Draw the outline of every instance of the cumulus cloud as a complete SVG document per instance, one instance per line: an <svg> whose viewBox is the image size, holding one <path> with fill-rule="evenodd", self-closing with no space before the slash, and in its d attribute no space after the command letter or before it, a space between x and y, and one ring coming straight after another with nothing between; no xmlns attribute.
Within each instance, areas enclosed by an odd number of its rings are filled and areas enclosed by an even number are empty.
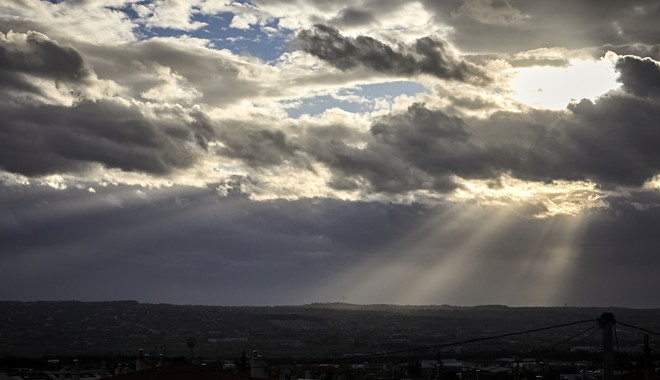
<svg viewBox="0 0 660 380"><path fill-rule="evenodd" d="M655 105L657 101L658 65L652 60L624 56L616 63L626 92L612 92L594 102L586 100L573 104L565 111L498 112L487 118L461 118L421 104L414 104L405 111L380 117L373 122L363 144L355 145L338 138L292 141L299 149L331 169L332 175L329 185L337 189L359 189L368 193L402 193L419 190L444 193L452 191L459 185L454 178L473 179L496 179L503 175L510 175L518 179L541 182L564 181L592 181L604 187L628 186L639 187L660 172L660 161L655 149L660 143L660 133L657 128L660 118L660 113ZM287 141L282 135L279 141Z"/></svg>
<svg viewBox="0 0 660 380"><path fill-rule="evenodd" d="M194 30L202 27L206 25L205 23L191 20L195 9L199 5L194 2L173 0L166 1L160 0L153 1L155 2L140 4L142 3L133 4L132 8L140 17L139 22L143 23L148 27L157 27L184 30Z"/></svg>
<svg viewBox="0 0 660 380"><path fill-rule="evenodd" d="M634 134L656 137L652 129L643 129L658 117L649 105L657 95L657 61L629 56L620 58L617 64L624 93L608 95L597 101L576 103L568 112L528 112L524 114L501 112L485 119L466 116L460 109L482 107L489 98L469 103L457 93L434 92L447 100L441 108L416 104L401 112L374 118L367 133L337 123L324 127L307 127L279 121L270 126L253 118L258 114L222 108L261 98L265 102L315 88L352 82L369 72L393 76L429 75L454 82L480 82L490 78L485 68L469 63L453 52L448 43L436 37L421 37L410 43L380 40L366 35L346 36L333 26L319 24L298 33L299 46L307 53L317 57L344 71L341 77L324 70L307 70L311 64L293 54L273 67L245 61L227 52L214 51L206 46L175 39L161 38L115 46L63 45L38 32L3 34L0 76L11 101L22 106L8 110L13 119L3 127L7 140L2 167L21 174L46 174L59 171L78 171L95 164L128 171L140 171L161 175L180 168L190 168L213 140L212 154L252 169L273 168L289 164L306 171L319 164L330 170L329 185L335 189L394 194L422 190L443 193L453 191L458 185L454 178L487 179L507 174L531 181L588 180L604 185L639 185L657 173L657 165ZM485 27L525 28L526 14L537 14L542 5L526 6L513 2L473 1L460 4L446 3L455 18L469 18ZM324 21L344 26L373 24L380 14L400 11L402 4L392 1L373 11L367 3L327 5L312 2L305 7L323 9ZM515 65L562 65L571 51L563 47L524 50L506 58ZM97 77L112 79L116 92L92 98L88 90L99 85ZM273 3L262 8L251 6L243 14L261 20L285 4ZM13 153L39 148L46 152L43 159L15 160ZM616 160L590 160L613 147L629 152ZM28 104L16 94L50 96L57 92L65 101L34 100ZM634 127L622 128L624 108L636 110ZM113 119L122 112L133 126L131 141L121 123ZM165 3L154 2L151 17L165 20ZM38 128L37 120L49 120L53 126L47 133ZM28 142L26 131L44 136L39 140ZM499 9L485 20L485 8ZM424 3L427 8L439 11L441 7ZM196 102L208 105L202 113ZM59 141L71 142L65 150ZM208 4L199 12L211 12ZM259 102L249 108L256 112ZM237 123L239 114L247 118ZM610 3L606 12L617 7Z"/></svg>
<svg viewBox="0 0 660 380"><path fill-rule="evenodd" d="M420 38L412 45L399 44L393 47L371 37L362 35L353 39L344 36L336 29L330 26L318 24L313 28L301 31L297 36L303 50L326 61L341 70L348 70L360 65L364 66L376 71L399 76L409 76L421 74L428 74L443 79L466 81L482 81L487 79L486 74L475 66L462 60L452 53L446 42L433 37Z"/></svg>
<svg viewBox="0 0 660 380"><path fill-rule="evenodd" d="M200 98L221 106L225 95L228 103L261 91L230 56L163 40L127 44L121 51L113 47L87 51L100 74L114 78L124 91L125 98L109 96L93 100L81 95L71 104L19 103L20 107L3 107L8 118L2 129L4 147L0 163L5 170L26 175L43 175L62 172L79 172L99 164L108 168L163 175L182 168L192 168L201 155L214 154L220 159L240 163L251 170L292 166L307 173L319 170L318 164L329 170L326 182L331 189L369 194L402 194L419 191L445 194L461 186L459 179L496 179L503 175L530 181L592 181L604 186L640 186L658 173L660 166L653 149L659 138L653 126L660 117L653 104L658 95L658 62L631 56L620 57L617 65L624 92L609 94L594 102L584 100L561 112L498 112L486 118L470 117L416 103L403 112L396 112L374 118L368 131L359 131L340 123L317 126L296 125L282 120L268 126L268 118L241 120L217 109L212 117L193 103ZM428 38L395 49L370 37L346 38L333 28L320 25L299 35L308 51L345 70L360 66L395 75L431 74L446 79L469 80L482 73L451 54L443 42ZM97 74L75 48L60 45L39 33L6 35L2 41L1 77L7 90L38 94L41 90L30 77L74 84L87 89ZM126 59L126 70L104 65L103 58L116 53ZM214 85L204 82L209 72L219 75ZM213 87L218 85L232 86L233 94ZM176 100L185 106L168 104ZM620 155L605 154L616 150Z"/></svg>
<svg viewBox="0 0 660 380"><path fill-rule="evenodd" d="M459 159L454 153L461 151L467 152L474 151L469 145L468 134L464 123L461 119L447 115L440 111L430 111L419 103L410 107L406 113L383 117L371 126L369 141L364 148L347 145L340 141L332 140L310 150L317 158L332 168L334 175L331 185L338 188L363 187L369 192L380 192L397 193L420 189L447 191L453 188L450 178L452 171L450 161L456 164Z"/></svg>

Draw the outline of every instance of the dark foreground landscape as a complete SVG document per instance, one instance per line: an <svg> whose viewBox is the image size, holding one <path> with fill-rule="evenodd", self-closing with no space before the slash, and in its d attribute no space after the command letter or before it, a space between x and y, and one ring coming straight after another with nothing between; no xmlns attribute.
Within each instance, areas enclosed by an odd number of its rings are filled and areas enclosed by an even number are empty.
<svg viewBox="0 0 660 380"><path fill-rule="evenodd" d="M568 368L563 371L579 371L578 365L598 367L602 357L603 340L598 318L605 312L613 313L616 319L615 332L618 366L631 373L640 366L651 367L658 358L656 347L659 337L653 333L660 330L660 309L641 309L586 307L519 308L494 305L470 307L433 306L356 305L337 303L268 307L227 307L138 303L134 301L100 302L63 301L59 302L0 302L0 353L5 369L23 364L33 367L50 360L51 365L80 358L81 364L104 361L108 367L116 367L120 360L130 364L126 370L134 370L138 349L144 350L149 365L156 365L157 358L174 362L192 362L246 371L255 350L269 365L293 363L323 363L327 365L364 365L368 363L406 363L406 372L393 377L413 377L431 371L426 378L443 377L439 374L468 360L474 363L485 360L501 369L490 374L500 373L512 377L512 369L522 368L525 361L539 365L554 360Z"/></svg>

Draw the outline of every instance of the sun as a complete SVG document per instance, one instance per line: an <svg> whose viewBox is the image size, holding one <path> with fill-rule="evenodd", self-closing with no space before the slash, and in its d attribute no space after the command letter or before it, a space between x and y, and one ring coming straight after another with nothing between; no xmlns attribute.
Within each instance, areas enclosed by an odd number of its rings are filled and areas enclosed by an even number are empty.
<svg viewBox="0 0 660 380"><path fill-rule="evenodd" d="M564 109L569 103L586 98L592 100L620 86L617 81L618 75L615 70L613 60L608 55L596 61L577 59L570 60L568 66L562 67L535 66L515 69L514 78L509 85L514 92L514 99L531 107L554 110Z"/></svg>

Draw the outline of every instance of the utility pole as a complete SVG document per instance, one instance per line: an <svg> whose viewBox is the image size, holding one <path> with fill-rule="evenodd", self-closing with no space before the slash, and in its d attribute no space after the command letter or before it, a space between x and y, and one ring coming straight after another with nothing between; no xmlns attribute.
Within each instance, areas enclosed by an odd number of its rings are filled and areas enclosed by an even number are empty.
<svg viewBox="0 0 660 380"><path fill-rule="evenodd" d="M614 351L613 346L614 342L613 335L615 318L613 313L603 313L599 319L599 324L602 331L603 341L603 380L613 380L614 366L613 367L614 359Z"/></svg>
<svg viewBox="0 0 660 380"><path fill-rule="evenodd" d="M650 374L653 370L653 361L651 355L650 347L649 342L649 335L645 334L643 338L644 342L644 371L645 379L649 378Z"/></svg>

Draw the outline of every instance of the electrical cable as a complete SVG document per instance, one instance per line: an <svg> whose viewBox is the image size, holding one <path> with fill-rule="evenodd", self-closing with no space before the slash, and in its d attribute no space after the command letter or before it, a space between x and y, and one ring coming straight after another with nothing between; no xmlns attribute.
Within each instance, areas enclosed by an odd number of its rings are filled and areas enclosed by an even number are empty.
<svg viewBox="0 0 660 380"><path fill-rule="evenodd" d="M617 355L619 370L621 378L623 378L623 372L621 354L619 344L618 335L616 327L616 320L613 325L614 334L617 350Z"/></svg>
<svg viewBox="0 0 660 380"><path fill-rule="evenodd" d="M591 332L579 341L574 344L570 347L569 351L573 349L575 347L583 343L584 342L589 338L596 332L600 330L600 326L596 326Z"/></svg>
<svg viewBox="0 0 660 380"><path fill-rule="evenodd" d="M408 349L386 352L355 356L356 359L397 354L417 351L448 347L496 339L542 331L564 327L596 321L596 319L589 319L580 321L533 329L523 331L507 333L498 335L471 339L466 340L420 347Z"/></svg>
<svg viewBox="0 0 660 380"><path fill-rule="evenodd" d="M588 332L590 332L590 333L578 342L570 347L571 348L587 339L589 337L596 331L600 328L596 325L588 328L568 338L554 344L549 347L551 349L568 342L579 336Z"/></svg>
<svg viewBox="0 0 660 380"><path fill-rule="evenodd" d="M646 332L651 334L660 336L660 333L650 330L640 327L618 321L616 323L624 326Z"/></svg>
<svg viewBox="0 0 660 380"><path fill-rule="evenodd" d="M407 353L411 352L443 348L460 345L504 338L507 337L532 333L565 327L592 322L598 321L598 319L588 319L579 321L560 324L551 326L532 329L522 331L512 332L498 335L469 339L465 340L419 347L392 351L382 352L370 354L357 355L340 358L329 358L322 360L316 360L305 362L290 363L289 365L332 363L337 362L360 360L376 357ZM266 368L271 366L265 366L263 367L252 367L255 368Z"/></svg>
<svg viewBox="0 0 660 380"><path fill-rule="evenodd" d="M418 347L401 350L375 353L374 354L358 355L342 359L341 360L361 359L379 356L384 356L407 353L417 351L429 350L437 348L442 348L461 345L471 343L482 342L487 340L491 340L504 338L517 335L529 334L535 332L556 329L558 328L576 325L588 322L593 322L597 319L589 319L586 320L545 327L522 331L520 331L485 337L469 339L455 342L436 344L429 346Z"/></svg>

